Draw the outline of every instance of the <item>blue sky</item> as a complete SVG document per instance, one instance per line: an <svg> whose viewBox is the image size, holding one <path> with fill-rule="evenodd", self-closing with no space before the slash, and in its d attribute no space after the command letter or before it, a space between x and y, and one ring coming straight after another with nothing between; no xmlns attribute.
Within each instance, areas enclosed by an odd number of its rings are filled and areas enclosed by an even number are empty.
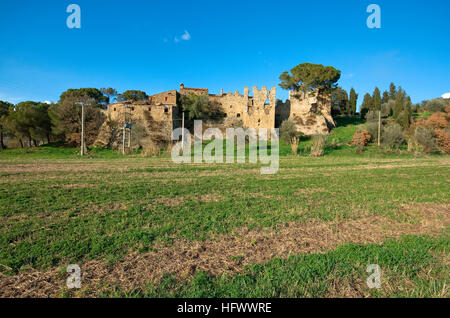
<svg viewBox="0 0 450 318"><path fill-rule="evenodd" d="M139 89L151 94L166 90L177 89L182 81L187 87L208 87L212 93L218 93L222 87L225 92L243 91L244 86L277 86L277 98L287 99L287 92L278 87L280 74L300 63L308 62L334 66L342 71L340 85L346 89L355 88L360 95L359 105L362 101L362 96L376 86L386 89L391 81L403 87L415 102L440 96L450 91L450 0L416 1L412 0L270 1L217 1L93 0L47 1L1 0L0 12L0 99L16 103L23 100L57 101L61 93L68 88L93 87L113 87L118 90ZM368 29L366 8L371 2L381 6L382 29ZM66 8L71 2L81 6L81 29L68 29Z"/></svg>

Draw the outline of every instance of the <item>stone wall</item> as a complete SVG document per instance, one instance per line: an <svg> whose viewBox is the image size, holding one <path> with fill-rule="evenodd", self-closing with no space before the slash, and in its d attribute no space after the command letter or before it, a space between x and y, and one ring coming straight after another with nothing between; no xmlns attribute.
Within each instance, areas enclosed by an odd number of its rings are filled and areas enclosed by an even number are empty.
<svg viewBox="0 0 450 318"><path fill-rule="evenodd" d="M264 85L260 91L256 86L253 89L253 96L249 96L249 91L248 87L244 87L244 94L242 95L237 91L234 93L222 93L219 95L210 95L210 100L218 102L222 105L222 109L226 113L227 117L243 119L242 120L244 127L259 128L275 128L275 110L276 88L274 87L269 91Z"/></svg>
<svg viewBox="0 0 450 318"><path fill-rule="evenodd" d="M148 98L148 100L149 104L156 105L169 105L176 106L177 104L177 92L176 90L172 90L170 91L164 92L153 95Z"/></svg>
<svg viewBox="0 0 450 318"><path fill-rule="evenodd" d="M209 93L208 89L202 88L192 88L184 87L184 85L182 82L180 85L179 94L188 96L191 94L189 93L194 93L196 95L208 95Z"/></svg>
<svg viewBox="0 0 450 318"><path fill-rule="evenodd" d="M331 128L335 126L334 120L331 115L331 102L329 96L322 96L315 92L311 94L306 94L301 92L289 91L289 98L286 102L278 101L277 104L277 124L281 124L281 122L287 119L291 119L296 124L297 130L305 135L324 134L328 134Z"/></svg>
<svg viewBox="0 0 450 318"><path fill-rule="evenodd" d="M178 110L176 106L170 105L153 105L146 103L140 103L142 104L135 103L129 104L119 103L109 105L106 115L110 117L113 120L123 123L125 114L127 123L131 120L149 119L153 120L164 121L172 122L175 116L173 115L178 115ZM129 107L124 107L126 105Z"/></svg>
<svg viewBox="0 0 450 318"><path fill-rule="evenodd" d="M181 122L179 119L179 110L176 104L170 105L171 104L163 105L158 102L158 105L152 104L148 101L143 102L121 103L110 104L105 112L107 119L100 129L95 145L101 147L103 147L111 143L112 134L111 123L115 123L119 128L120 131L125 123L140 123L146 131L148 135L156 135L162 132L165 134L170 134L166 137L170 138L171 130L181 126ZM171 97L170 94L165 94L168 92L159 94L153 101L164 100L166 96ZM120 143L121 139L116 142Z"/></svg>
<svg viewBox="0 0 450 318"><path fill-rule="evenodd" d="M173 129L181 126L181 112L178 102L179 95L188 95L192 93L199 95L207 95L211 101L220 103L224 112L227 116L226 121L242 120L242 126L250 128L272 128L279 127L284 120L289 119L293 120L296 125L298 131L306 135L325 134L335 125L331 113L331 102L329 97L319 96L317 92L311 95L290 91L288 100L284 102L276 99L276 87L272 87L269 91L264 85L260 90L255 85L252 90L253 96L249 96L249 88L244 86L244 95L237 91L233 93L224 93L222 89L219 95L209 94L208 89L198 88L187 88L181 83L179 92L173 90L160 93L150 96L147 101L117 103L109 105L106 114L108 118L123 125L124 110L127 109L127 122L140 120L150 133L160 130L163 125L166 132L170 127ZM103 127L99 136L107 136L107 129Z"/></svg>

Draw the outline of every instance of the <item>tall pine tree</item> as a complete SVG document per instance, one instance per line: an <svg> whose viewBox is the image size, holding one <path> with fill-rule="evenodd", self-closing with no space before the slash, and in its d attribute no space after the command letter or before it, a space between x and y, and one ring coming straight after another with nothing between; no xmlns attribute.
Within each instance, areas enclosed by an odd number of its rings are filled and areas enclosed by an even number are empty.
<svg viewBox="0 0 450 318"><path fill-rule="evenodd" d="M354 89L355 88L351 88L350 93L349 102L350 114L353 115L357 112L356 111L358 95Z"/></svg>

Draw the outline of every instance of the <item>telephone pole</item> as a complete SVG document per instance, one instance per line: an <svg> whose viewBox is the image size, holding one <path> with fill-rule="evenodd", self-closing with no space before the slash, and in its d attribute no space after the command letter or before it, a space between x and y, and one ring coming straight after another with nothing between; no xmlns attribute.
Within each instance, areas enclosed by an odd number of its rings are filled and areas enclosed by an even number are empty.
<svg viewBox="0 0 450 318"><path fill-rule="evenodd" d="M85 132L85 101L80 101L82 102L76 102L76 104L81 105L82 109L81 120L82 121L81 126L81 148L80 155L83 156L84 156L85 152L85 142L84 138Z"/></svg>
<svg viewBox="0 0 450 318"><path fill-rule="evenodd" d="M380 147L381 143L380 138L381 140L381 110L379 110L378 123L378 143L377 141L378 147Z"/></svg>
<svg viewBox="0 0 450 318"><path fill-rule="evenodd" d="M82 103L82 125L81 142L81 156L85 155L84 154L85 144L84 136L85 122L85 118L84 114L85 110L85 105L86 104Z"/></svg>
<svg viewBox="0 0 450 318"><path fill-rule="evenodd" d="M125 154L125 149L127 146L130 150L131 149L131 114L129 114L129 118L128 119L130 122L127 122L127 112L129 107L131 107L127 104L125 104L121 107L123 107L123 127L122 146L122 152L124 156ZM126 135L128 130L128 139Z"/></svg>
<svg viewBox="0 0 450 318"><path fill-rule="evenodd" d="M123 134L122 151L123 155L125 155L125 142L126 126L126 106L124 105L123 111L124 110L123 127Z"/></svg>
<svg viewBox="0 0 450 318"><path fill-rule="evenodd" d="M183 110L182 115L182 152L184 155L184 119L185 115Z"/></svg>

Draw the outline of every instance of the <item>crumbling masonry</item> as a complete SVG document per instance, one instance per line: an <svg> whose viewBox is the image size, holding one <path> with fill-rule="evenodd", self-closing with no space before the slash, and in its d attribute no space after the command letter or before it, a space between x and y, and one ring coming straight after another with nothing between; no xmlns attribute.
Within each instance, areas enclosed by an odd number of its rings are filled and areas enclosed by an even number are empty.
<svg viewBox="0 0 450 318"><path fill-rule="evenodd" d="M252 90L253 95L251 97L248 87L244 87L244 95L238 92L232 93L224 93L222 89L220 94L209 94L209 90L205 88L189 88L181 84L178 91L174 90L164 92L149 96L147 101L133 102L125 102L110 104L106 112L107 118L123 125L124 111L127 111L132 120L138 120L144 123L145 128L149 131L160 129L163 125L168 131L181 126L181 113L179 101L179 96L192 94L207 95L211 101L216 101L221 105L227 119L241 120L243 127L254 128L272 128L279 127L284 120L289 119L294 121L299 132L308 135L328 133L330 128L334 126L334 122L331 116L331 102L328 96L319 97L317 93L305 94L290 91L289 98L285 103L276 99L276 87L272 87L269 91L264 85L260 90L255 85ZM105 145L109 133L107 122L102 126L98 139L97 145Z"/></svg>

